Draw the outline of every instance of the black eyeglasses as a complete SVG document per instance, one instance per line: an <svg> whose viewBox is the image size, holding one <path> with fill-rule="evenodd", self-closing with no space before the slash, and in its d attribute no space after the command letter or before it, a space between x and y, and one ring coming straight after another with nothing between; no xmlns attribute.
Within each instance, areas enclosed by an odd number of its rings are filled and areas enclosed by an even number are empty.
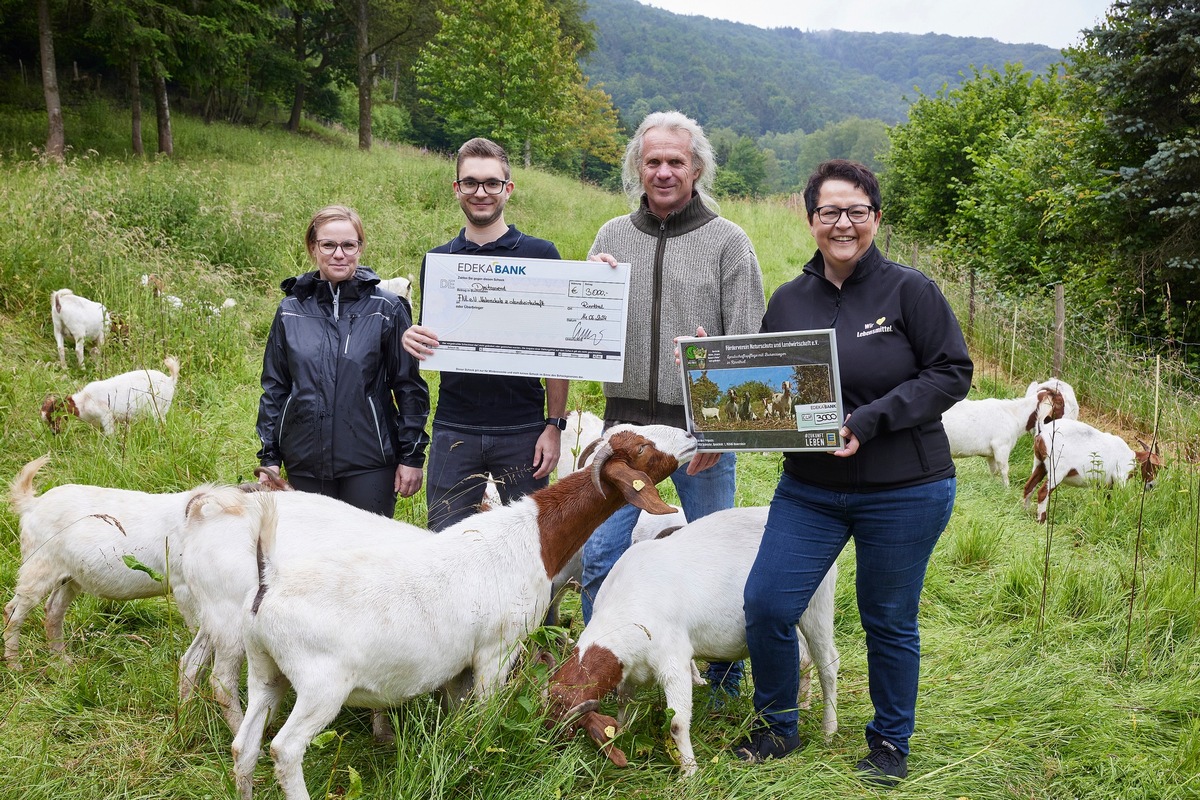
<svg viewBox="0 0 1200 800"><path fill-rule="evenodd" d="M507 184L507 180L493 179L489 179L482 181L471 178L464 178L456 181L455 184L459 192L464 194L471 195L475 194L481 185L487 195L496 195L501 193Z"/></svg>
<svg viewBox="0 0 1200 800"><path fill-rule="evenodd" d="M872 205L852 205L846 208L829 205L819 207L815 209L815 213L820 221L825 224L836 224L844 212L851 223L863 223L867 221L875 209Z"/></svg>
<svg viewBox="0 0 1200 800"><path fill-rule="evenodd" d="M337 250L340 247L345 255L352 256L358 252L361 246L362 242L358 240L347 240L339 242L334 240L325 239L317 241L317 245L320 251L326 255L333 255Z"/></svg>

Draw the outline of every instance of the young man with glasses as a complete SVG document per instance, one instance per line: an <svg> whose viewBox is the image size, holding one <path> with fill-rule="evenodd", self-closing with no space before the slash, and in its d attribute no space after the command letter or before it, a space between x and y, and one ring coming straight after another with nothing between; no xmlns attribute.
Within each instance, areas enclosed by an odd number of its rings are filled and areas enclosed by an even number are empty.
<svg viewBox="0 0 1200 800"><path fill-rule="evenodd" d="M508 502L546 485L558 459L569 381L561 379L540 379L530 377L441 372L437 407L433 423L427 474L428 526L433 531L443 530L479 510L486 487L485 473L492 473L502 502ZM456 238L430 252L545 259L560 258L554 243L527 235L505 222L504 208L515 187L505 149L497 144L482 137L469 140L458 150L454 191L467 222ZM439 343L436 332L419 324L404 332L403 345L410 354L423 361ZM423 259L420 280L424 288L425 264Z"/></svg>

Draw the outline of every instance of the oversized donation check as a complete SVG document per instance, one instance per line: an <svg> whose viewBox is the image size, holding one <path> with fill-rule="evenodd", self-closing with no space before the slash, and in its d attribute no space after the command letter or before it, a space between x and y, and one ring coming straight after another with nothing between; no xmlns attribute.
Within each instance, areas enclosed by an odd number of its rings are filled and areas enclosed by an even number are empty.
<svg viewBox="0 0 1200 800"><path fill-rule="evenodd" d="M623 380L629 264L620 264L615 268L601 262L534 259L430 253L426 257L422 302L422 324L436 332L440 346L421 365L423 369L618 382Z"/></svg>

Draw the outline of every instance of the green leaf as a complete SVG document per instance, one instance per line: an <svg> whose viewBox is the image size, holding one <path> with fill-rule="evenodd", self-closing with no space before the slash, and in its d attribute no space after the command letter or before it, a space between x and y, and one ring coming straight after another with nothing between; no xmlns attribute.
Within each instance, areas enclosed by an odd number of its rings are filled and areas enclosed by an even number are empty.
<svg viewBox="0 0 1200 800"><path fill-rule="evenodd" d="M144 573L157 582L162 583L165 581L165 577L160 573L139 561L134 555L125 555L122 559L125 565L132 570L139 571Z"/></svg>
<svg viewBox="0 0 1200 800"><path fill-rule="evenodd" d="M311 745L318 748L318 749L323 748L336 738L338 738L338 734L333 730L326 730L319 734L312 740Z"/></svg>

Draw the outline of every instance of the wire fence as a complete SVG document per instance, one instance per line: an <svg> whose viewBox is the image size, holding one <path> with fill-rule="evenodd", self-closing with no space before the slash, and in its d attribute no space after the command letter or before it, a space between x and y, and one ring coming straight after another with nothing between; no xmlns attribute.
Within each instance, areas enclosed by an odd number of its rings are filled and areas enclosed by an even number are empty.
<svg viewBox="0 0 1200 800"><path fill-rule="evenodd" d="M1154 339L1122 330L1117 321L1094 318L1087 309L1072 308L1070 295L1064 297L1057 311L1053 292L1017 295L1001 291L987 281L900 240L891 230L886 230L884 247L893 259L913 265L935 279L958 316L976 362L975 384L1023 387L1030 382L1057 376L1072 385L1089 421L1126 437L1159 442L1162 450L1187 461L1200 461L1200 407L1197 403L1200 375L1188 366L1190 357L1200 352L1200 344Z"/></svg>

